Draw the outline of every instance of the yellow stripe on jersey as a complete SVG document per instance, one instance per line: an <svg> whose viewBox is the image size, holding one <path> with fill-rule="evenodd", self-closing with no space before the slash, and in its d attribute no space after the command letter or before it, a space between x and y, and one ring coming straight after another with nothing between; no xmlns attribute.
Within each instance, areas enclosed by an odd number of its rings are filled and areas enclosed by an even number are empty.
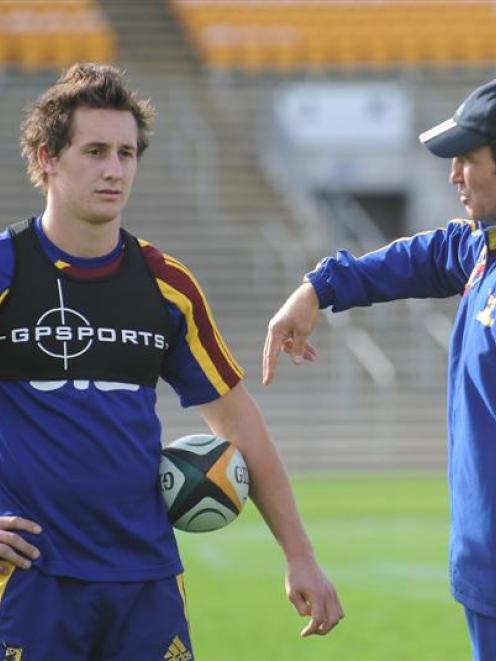
<svg viewBox="0 0 496 661"><path fill-rule="evenodd" d="M235 373L241 378L244 376L244 372L242 368L237 364L229 350L225 344L223 339L218 330L216 326L214 326L214 331L217 342L221 350L223 355L232 368Z"/></svg>
<svg viewBox="0 0 496 661"><path fill-rule="evenodd" d="M177 306L186 319L187 329L186 339L193 355L208 379L220 395L225 394L231 389L222 378L212 360L200 341L199 334L199 330L193 318L193 305L189 298L177 290L167 283L157 278L156 281L163 296Z"/></svg>
<svg viewBox="0 0 496 661"><path fill-rule="evenodd" d="M0 294L0 304L1 304L8 294L9 292L9 287Z"/></svg>
<svg viewBox="0 0 496 661"><path fill-rule="evenodd" d="M234 359L231 353L225 344L223 339L218 330L212 316L209 304L204 295L199 283L191 271L180 262L169 255L164 255L164 259L168 265L172 265L186 275L194 284L204 304L208 317L210 323L213 329L217 343L222 354L235 373L241 378L243 377L243 371Z"/></svg>

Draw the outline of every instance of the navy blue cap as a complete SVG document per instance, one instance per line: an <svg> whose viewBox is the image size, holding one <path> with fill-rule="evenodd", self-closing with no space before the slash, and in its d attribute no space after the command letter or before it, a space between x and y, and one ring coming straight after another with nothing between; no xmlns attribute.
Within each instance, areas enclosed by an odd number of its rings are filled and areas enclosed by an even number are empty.
<svg viewBox="0 0 496 661"><path fill-rule="evenodd" d="M496 140L496 79L495 79L474 90L460 106L451 118L420 134L419 139L433 154L445 158L452 158L488 144Z"/></svg>

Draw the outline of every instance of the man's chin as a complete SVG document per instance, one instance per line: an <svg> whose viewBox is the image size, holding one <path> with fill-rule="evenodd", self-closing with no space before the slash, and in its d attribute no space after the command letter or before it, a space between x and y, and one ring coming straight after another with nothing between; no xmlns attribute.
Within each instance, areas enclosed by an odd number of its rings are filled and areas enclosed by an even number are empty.
<svg viewBox="0 0 496 661"><path fill-rule="evenodd" d="M462 204L465 212L465 217L470 220L476 220L476 217L474 213L474 209L470 206L466 204Z"/></svg>
<svg viewBox="0 0 496 661"><path fill-rule="evenodd" d="M492 214L477 213L476 211L472 210L471 214L467 215L467 219L479 222L485 225L496 225L496 212Z"/></svg>
<svg viewBox="0 0 496 661"><path fill-rule="evenodd" d="M112 223L119 220L120 214L98 213L88 214L85 220L90 224L96 226L101 226Z"/></svg>

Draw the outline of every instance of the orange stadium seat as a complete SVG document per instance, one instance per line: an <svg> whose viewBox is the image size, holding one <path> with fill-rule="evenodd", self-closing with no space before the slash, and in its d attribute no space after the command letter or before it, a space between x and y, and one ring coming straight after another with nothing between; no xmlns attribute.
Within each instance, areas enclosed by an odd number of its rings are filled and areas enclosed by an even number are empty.
<svg viewBox="0 0 496 661"><path fill-rule="evenodd" d="M115 37L98 4L92 0L27 0L19 1L3 0L0 4L0 66L19 69L28 72L51 69L59 69L77 60L109 61L114 57L116 48Z"/></svg>
<svg viewBox="0 0 496 661"><path fill-rule="evenodd" d="M217 68L238 68L252 71L268 69L290 70L296 68L336 65L351 66L358 65L391 66L399 65L444 67L464 64L469 65L486 63L496 59L496 7L492 0L359 0L352 2L345 0L237 0L230 2L219 0L168 0L174 8L193 44L210 67Z"/></svg>

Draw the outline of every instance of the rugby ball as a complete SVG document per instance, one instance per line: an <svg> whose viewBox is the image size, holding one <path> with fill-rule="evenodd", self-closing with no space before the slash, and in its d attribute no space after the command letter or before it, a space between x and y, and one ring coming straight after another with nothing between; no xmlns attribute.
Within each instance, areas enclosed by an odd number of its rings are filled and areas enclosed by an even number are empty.
<svg viewBox="0 0 496 661"><path fill-rule="evenodd" d="M160 488L165 501L170 522L177 529L189 532L206 532L216 530L225 526L235 520L245 505L249 494L249 478L247 466L241 452L229 442L214 435L206 434L194 434L179 438L162 450L159 470Z"/></svg>

